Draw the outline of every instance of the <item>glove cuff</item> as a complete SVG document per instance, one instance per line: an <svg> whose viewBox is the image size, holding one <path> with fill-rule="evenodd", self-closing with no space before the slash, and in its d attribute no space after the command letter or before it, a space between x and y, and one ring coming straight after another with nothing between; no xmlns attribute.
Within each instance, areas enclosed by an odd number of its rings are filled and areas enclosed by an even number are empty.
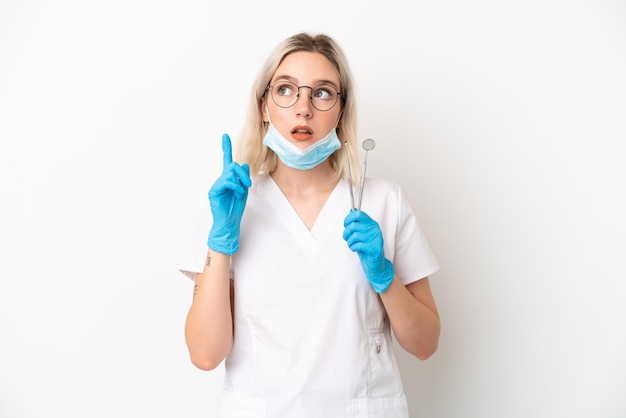
<svg viewBox="0 0 626 418"><path fill-rule="evenodd" d="M238 251L238 244L237 233L234 237L227 234L216 232L212 228L208 238L207 245L211 250L229 255L231 255Z"/></svg>
<svg viewBox="0 0 626 418"><path fill-rule="evenodd" d="M387 290L393 280L395 274L395 270L392 262L386 258L385 258L383 262L383 267L381 273L377 274L375 279L370 281L375 291L380 294Z"/></svg>
<svg viewBox="0 0 626 418"><path fill-rule="evenodd" d="M208 247L212 250L216 252L222 253L227 255L231 255L238 251L238 246L237 244L233 245L229 243L221 244L209 241L208 243Z"/></svg>

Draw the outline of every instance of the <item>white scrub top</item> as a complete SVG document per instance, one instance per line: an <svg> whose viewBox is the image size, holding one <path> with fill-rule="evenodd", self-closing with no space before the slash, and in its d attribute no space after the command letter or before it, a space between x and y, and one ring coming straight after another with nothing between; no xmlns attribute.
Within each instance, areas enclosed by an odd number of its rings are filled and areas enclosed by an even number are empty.
<svg viewBox="0 0 626 418"><path fill-rule="evenodd" d="M333 417L408 418L407 404L393 349L390 325L380 298L365 277L357 254L351 251L343 239L343 222L350 209L350 197L347 182L340 181L323 208L311 230L307 228L269 175L254 180L250 189L241 227L239 251L231 257L231 277L234 281L234 346L225 363L225 381L219 418L293 418ZM379 178L367 178L361 209L379 223L384 237L385 254L393 263L398 277L406 284L431 275L439 266L399 186ZM180 270L190 277L203 269L211 220L208 214Z"/></svg>

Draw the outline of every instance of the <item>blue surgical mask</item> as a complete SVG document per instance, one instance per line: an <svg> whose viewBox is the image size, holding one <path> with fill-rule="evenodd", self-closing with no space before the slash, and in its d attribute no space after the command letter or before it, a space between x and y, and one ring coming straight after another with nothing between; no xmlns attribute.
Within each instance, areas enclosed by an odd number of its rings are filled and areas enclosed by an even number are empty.
<svg viewBox="0 0 626 418"><path fill-rule="evenodd" d="M332 129L328 135L304 149L301 149L281 135L270 121L269 128L264 138L263 144L273 150L284 164L292 168L300 170L308 170L318 165L328 158L332 153L342 146L336 132L336 129Z"/></svg>

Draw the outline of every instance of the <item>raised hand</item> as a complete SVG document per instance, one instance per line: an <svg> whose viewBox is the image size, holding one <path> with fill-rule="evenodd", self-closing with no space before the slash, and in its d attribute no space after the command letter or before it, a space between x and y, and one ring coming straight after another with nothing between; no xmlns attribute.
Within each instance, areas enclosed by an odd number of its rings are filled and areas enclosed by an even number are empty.
<svg viewBox="0 0 626 418"><path fill-rule="evenodd" d="M225 133L222 137L223 163L223 172L210 189L208 194L213 220L207 243L212 250L230 255L235 253L238 249L239 242L240 226L248 195L248 189L251 185L249 166L245 164L241 165L232 161L232 147L230 137Z"/></svg>

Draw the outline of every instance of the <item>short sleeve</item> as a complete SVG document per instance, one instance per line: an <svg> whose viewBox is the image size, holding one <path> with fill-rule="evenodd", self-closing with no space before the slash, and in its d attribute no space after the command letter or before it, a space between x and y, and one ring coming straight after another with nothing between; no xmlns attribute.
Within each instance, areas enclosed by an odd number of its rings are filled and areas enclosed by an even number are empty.
<svg viewBox="0 0 626 418"><path fill-rule="evenodd" d="M392 261L396 272L402 283L406 285L413 282L433 274L439 269L439 264L432 250L422 229L419 224L415 214L402 190L398 190L397 197L398 221L395 239L394 253Z"/></svg>
<svg viewBox="0 0 626 418"><path fill-rule="evenodd" d="M207 241L212 221L210 210L206 209L192 236L191 241L188 245L187 251L184 253L182 261L179 265L178 270L193 281L195 278L195 274L203 271L208 249Z"/></svg>

